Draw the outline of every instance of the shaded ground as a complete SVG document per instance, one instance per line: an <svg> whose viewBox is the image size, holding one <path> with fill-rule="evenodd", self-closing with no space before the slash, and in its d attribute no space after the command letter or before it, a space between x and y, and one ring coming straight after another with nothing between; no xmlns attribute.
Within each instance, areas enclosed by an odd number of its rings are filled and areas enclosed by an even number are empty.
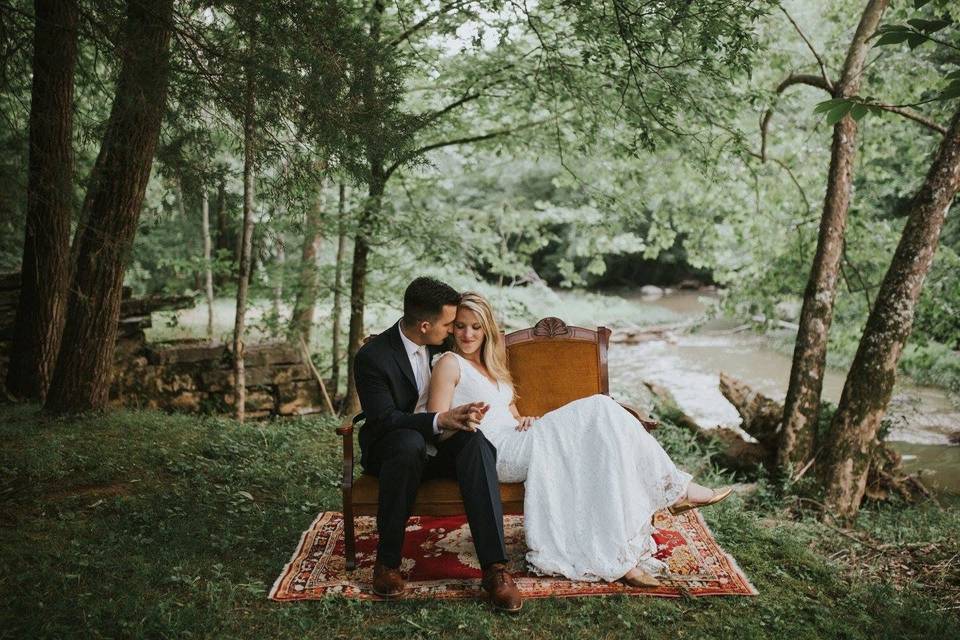
<svg viewBox="0 0 960 640"><path fill-rule="evenodd" d="M397 637L534 638L816 638L957 637L955 554L960 553L958 510L929 504L910 508L886 507L865 512L862 529L841 534L817 524L765 482L747 503L737 497L704 513L721 544L734 555L761 593L759 597L667 600L622 597L529 601L518 618L495 615L484 602L363 603L338 599L281 605L266 600L266 592L318 510L339 509L339 453L331 422L316 418L240 425L224 419L171 416L150 412L121 412L83 419L43 420L34 406L0 407L0 638L69 637L393 638ZM676 458L714 484L724 481L703 466L704 457L681 430L665 426L657 434ZM894 580L886 556L915 569ZM884 545L881 558L872 558L868 545Z"/></svg>

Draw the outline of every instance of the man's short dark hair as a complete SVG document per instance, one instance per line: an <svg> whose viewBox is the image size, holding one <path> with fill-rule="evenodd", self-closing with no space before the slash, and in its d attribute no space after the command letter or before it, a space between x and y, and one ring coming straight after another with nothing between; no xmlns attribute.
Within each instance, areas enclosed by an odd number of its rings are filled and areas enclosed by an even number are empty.
<svg viewBox="0 0 960 640"><path fill-rule="evenodd" d="M423 321L434 322L440 315L444 306L459 304L460 294L447 284L430 277L418 277L409 284L404 293L403 310L403 321L405 326L414 326Z"/></svg>

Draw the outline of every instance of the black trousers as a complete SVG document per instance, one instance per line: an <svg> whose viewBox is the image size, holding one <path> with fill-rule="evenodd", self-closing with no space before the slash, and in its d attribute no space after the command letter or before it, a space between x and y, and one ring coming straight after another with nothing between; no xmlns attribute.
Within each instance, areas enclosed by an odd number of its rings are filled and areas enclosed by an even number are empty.
<svg viewBox="0 0 960 640"><path fill-rule="evenodd" d="M460 431L437 445L438 453L434 456L426 456L426 441L419 432L407 429L397 429L375 443L369 452L366 471L379 477L379 501L377 517L378 536L377 560L388 567L399 568L406 525L421 482L438 477L452 478L458 481L472 537L480 564L484 568L493 563L507 561L503 527L503 513L496 471L496 449L479 431L471 432Z"/></svg>

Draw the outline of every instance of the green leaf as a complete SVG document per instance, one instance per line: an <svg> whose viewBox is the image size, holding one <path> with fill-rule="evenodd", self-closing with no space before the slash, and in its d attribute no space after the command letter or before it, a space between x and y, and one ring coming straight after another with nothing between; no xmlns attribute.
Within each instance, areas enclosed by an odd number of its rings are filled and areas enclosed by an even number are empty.
<svg viewBox="0 0 960 640"><path fill-rule="evenodd" d="M950 80L959 79L960 79L960 70L956 70L946 75L946 79Z"/></svg>
<svg viewBox="0 0 960 640"><path fill-rule="evenodd" d="M932 0L914 0L914 5L915 9L919 9L927 4Z"/></svg>
<svg viewBox="0 0 960 640"><path fill-rule="evenodd" d="M934 33L952 24L952 20L929 20L917 18L915 19L908 20L908 23L916 29L926 34Z"/></svg>
<svg viewBox="0 0 960 640"><path fill-rule="evenodd" d="M849 100L842 98L835 98L837 99L832 99L818 103L814 110L814 113L823 113L829 111L838 106L849 102Z"/></svg>
<svg viewBox="0 0 960 640"><path fill-rule="evenodd" d="M861 120L869 111L868 106L861 104L855 104L850 111L851 117L856 121Z"/></svg>
<svg viewBox="0 0 960 640"><path fill-rule="evenodd" d="M827 125L834 125L840 121L853 107L853 103L847 101L845 104L839 105L827 113L826 119Z"/></svg>
<svg viewBox="0 0 960 640"><path fill-rule="evenodd" d="M927 38L920 34L915 33L911 34L907 37L908 44L911 50L915 49L923 44L927 42Z"/></svg>
<svg viewBox="0 0 960 640"><path fill-rule="evenodd" d="M940 95L938 99L943 100L947 100L955 98L960 97L960 80L955 80L950 84L948 85Z"/></svg>
<svg viewBox="0 0 960 640"><path fill-rule="evenodd" d="M875 44L875 46L881 46L901 43L907 40L912 34L908 32L895 31L897 32L890 31L885 33L879 38Z"/></svg>

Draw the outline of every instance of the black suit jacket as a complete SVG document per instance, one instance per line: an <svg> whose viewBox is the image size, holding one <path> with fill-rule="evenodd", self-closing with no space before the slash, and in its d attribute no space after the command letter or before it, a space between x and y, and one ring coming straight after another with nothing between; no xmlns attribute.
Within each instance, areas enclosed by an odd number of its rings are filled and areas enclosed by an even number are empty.
<svg viewBox="0 0 960 640"><path fill-rule="evenodd" d="M354 365L355 384L365 420L359 432L359 442L361 450L361 463L366 469L370 463L370 452L377 441L395 429L411 429L420 432L427 442L434 442L433 422L435 413L413 413L419 396L414 373L400 335L399 322L362 346L356 355ZM444 347L428 346L431 361L434 354L443 351Z"/></svg>

